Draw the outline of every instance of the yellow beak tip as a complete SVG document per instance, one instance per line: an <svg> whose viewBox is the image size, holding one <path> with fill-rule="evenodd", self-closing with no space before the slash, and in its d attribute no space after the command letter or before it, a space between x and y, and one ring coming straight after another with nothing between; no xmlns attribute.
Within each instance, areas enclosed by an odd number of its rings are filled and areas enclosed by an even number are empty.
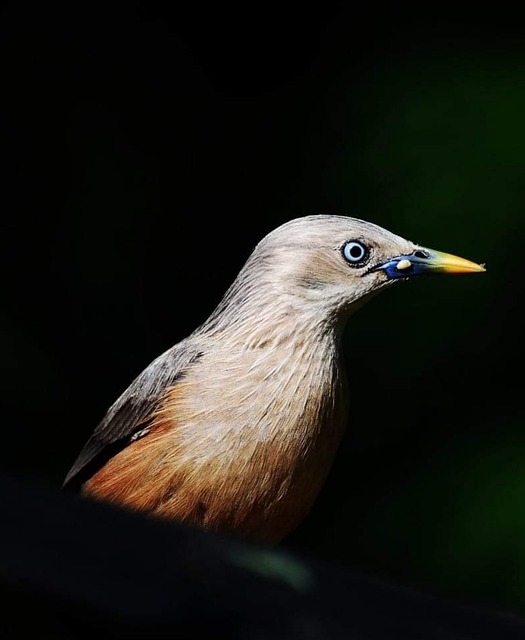
<svg viewBox="0 0 525 640"><path fill-rule="evenodd" d="M429 265L434 271L453 274L470 273L478 273L487 271L485 263L479 264L463 258L450 254L437 251L428 250L430 257Z"/></svg>

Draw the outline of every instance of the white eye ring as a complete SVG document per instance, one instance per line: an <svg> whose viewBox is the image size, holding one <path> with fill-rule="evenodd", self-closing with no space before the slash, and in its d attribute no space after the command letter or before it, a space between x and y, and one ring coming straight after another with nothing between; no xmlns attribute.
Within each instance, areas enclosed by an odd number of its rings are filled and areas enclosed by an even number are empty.
<svg viewBox="0 0 525 640"><path fill-rule="evenodd" d="M346 260L351 264L355 265L364 262L368 256L368 251L367 247L360 242L356 241L349 241L344 245L343 250L343 255Z"/></svg>

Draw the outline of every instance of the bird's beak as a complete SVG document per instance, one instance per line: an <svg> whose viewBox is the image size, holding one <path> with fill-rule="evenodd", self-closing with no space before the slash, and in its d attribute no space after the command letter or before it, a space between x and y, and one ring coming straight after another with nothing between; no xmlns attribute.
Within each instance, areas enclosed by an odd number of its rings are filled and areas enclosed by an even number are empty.
<svg viewBox="0 0 525 640"><path fill-rule="evenodd" d="M484 266L454 255L433 250L422 247L418 247L412 254L398 256L376 267L376 270L383 270L390 279L411 277L416 275L435 274L439 273L454 274L484 272L485 268Z"/></svg>

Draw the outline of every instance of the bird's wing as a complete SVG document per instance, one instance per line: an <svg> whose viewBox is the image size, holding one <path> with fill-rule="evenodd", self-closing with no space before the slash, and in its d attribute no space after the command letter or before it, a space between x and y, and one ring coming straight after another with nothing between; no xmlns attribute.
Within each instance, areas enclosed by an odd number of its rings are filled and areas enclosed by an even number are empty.
<svg viewBox="0 0 525 640"><path fill-rule="evenodd" d="M199 349L189 340L185 340L173 347L154 360L132 383L110 408L105 416L95 429L68 473L63 483L64 487L77 487L86 480L111 457L141 435L141 431L145 431L153 413L169 387L184 375L186 368L201 356Z"/></svg>

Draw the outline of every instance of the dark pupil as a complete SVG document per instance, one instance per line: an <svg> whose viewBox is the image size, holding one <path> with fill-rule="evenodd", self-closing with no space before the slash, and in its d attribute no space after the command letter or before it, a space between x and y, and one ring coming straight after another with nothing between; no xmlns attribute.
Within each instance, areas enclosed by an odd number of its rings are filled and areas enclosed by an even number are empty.
<svg viewBox="0 0 525 640"><path fill-rule="evenodd" d="M362 255L362 249L359 245L355 245L350 248L350 253L351 257L355 259L359 259Z"/></svg>

